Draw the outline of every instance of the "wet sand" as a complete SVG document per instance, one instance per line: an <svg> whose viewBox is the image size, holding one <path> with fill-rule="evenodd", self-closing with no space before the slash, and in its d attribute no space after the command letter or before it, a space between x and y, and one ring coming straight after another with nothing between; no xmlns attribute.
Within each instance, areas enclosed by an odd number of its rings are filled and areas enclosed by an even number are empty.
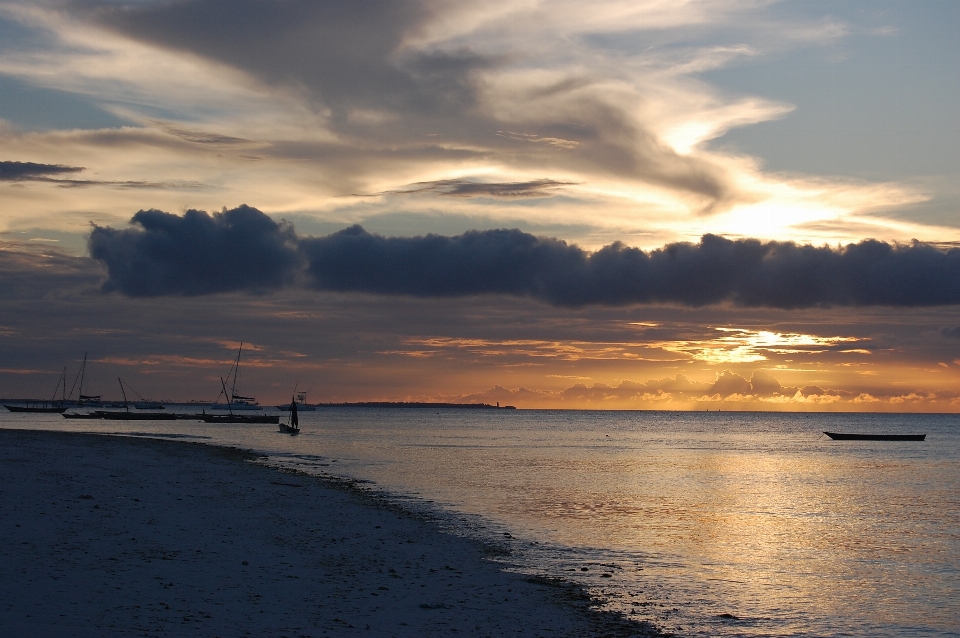
<svg viewBox="0 0 960 638"><path fill-rule="evenodd" d="M507 572L485 558L494 548L439 531L434 524L345 483L283 472L250 462L254 456L241 451L174 441L0 429L0 627L10 636L618 636L657 635L651 628L594 611L587 596L572 585Z"/></svg>

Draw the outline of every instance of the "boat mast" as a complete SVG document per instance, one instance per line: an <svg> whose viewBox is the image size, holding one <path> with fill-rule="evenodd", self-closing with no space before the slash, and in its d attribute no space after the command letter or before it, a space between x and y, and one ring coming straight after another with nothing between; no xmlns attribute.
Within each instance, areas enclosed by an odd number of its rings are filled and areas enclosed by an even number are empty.
<svg viewBox="0 0 960 638"><path fill-rule="evenodd" d="M80 384L78 395L78 404L82 406L83 400L82 389L85 372L85 368L87 357L87 352L85 352L83 362L81 367L81 371Z"/></svg>
<svg viewBox="0 0 960 638"><path fill-rule="evenodd" d="M129 408L127 400L124 389L122 380L118 376L118 383L119 383L124 400L124 405L127 412L129 412Z"/></svg>
<svg viewBox="0 0 960 638"><path fill-rule="evenodd" d="M222 377L220 378L222 386L227 402L229 412L232 417L232 404L231 397L227 393L224 379Z"/></svg>
<svg viewBox="0 0 960 638"><path fill-rule="evenodd" d="M243 342L241 341L234 367L234 375L233 384L231 388L231 393L232 397L236 397L236 386L239 380L239 364L242 351Z"/></svg>

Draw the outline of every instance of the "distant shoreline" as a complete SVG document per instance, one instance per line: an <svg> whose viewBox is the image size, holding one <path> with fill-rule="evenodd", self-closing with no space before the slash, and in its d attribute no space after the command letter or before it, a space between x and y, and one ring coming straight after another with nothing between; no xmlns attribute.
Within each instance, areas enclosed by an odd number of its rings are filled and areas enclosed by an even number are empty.
<svg viewBox="0 0 960 638"><path fill-rule="evenodd" d="M365 401L363 402L326 402L301 404L310 407L338 407L361 408L410 408L465 409L503 409L516 410L516 406L506 405L502 406L483 403L416 402ZM55 401L47 401L31 399L0 399L0 405L7 403L20 405L44 403L53 404L59 403ZM182 402L172 401L158 401L161 405L178 406L188 406L209 405L215 402L199 400ZM65 403L69 407L78 407L75 401L69 401ZM278 407L268 403L260 406L266 409ZM115 401L106 401L103 403L118 403Z"/></svg>

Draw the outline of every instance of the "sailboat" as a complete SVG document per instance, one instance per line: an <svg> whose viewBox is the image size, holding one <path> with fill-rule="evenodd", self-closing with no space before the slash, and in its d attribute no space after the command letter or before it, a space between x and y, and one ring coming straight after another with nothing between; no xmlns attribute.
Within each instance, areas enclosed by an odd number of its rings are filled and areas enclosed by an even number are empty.
<svg viewBox="0 0 960 638"><path fill-rule="evenodd" d="M123 397L123 403L124 411L94 411L99 418L107 420L173 420L177 418L177 414L164 412L130 412L130 406L125 391L124 386L135 392L136 391L118 377L118 382L120 386Z"/></svg>
<svg viewBox="0 0 960 638"><path fill-rule="evenodd" d="M231 382L228 393L224 383L224 392L228 402L226 406L222 404L215 403L210 406L210 410L224 410L229 408L230 411L253 410L263 410L254 397L239 395L237 389L240 377L240 359L242 351L243 343L241 342L236 359L227 376L226 380Z"/></svg>
<svg viewBox="0 0 960 638"><path fill-rule="evenodd" d="M260 423L279 424L280 419L280 415L248 414L235 414L233 411L232 392L228 392L225 380L221 376L222 393L226 398L226 408L231 413L227 414L208 414L204 411L196 417L202 421L209 423ZM219 402L219 395L217 399Z"/></svg>
<svg viewBox="0 0 960 638"><path fill-rule="evenodd" d="M58 384L55 388L51 401L29 401L24 405L12 405L4 404L4 407L11 412L26 413L62 413L66 411L65 400L66 367L65 367L58 380ZM59 390L61 393L61 400L57 403L56 396Z"/></svg>
<svg viewBox="0 0 960 638"><path fill-rule="evenodd" d="M85 351L82 365L78 374L80 383L79 382L78 399L78 407L102 407L102 395L85 395L82 393L85 374L85 370L87 359L87 353ZM72 387L70 395L72 396L73 390ZM76 378L73 385L76 386Z"/></svg>
<svg viewBox="0 0 960 638"><path fill-rule="evenodd" d="M316 407L307 404L306 399L306 392L295 392L295 399L292 400L290 404L284 404L276 406L276 408L284 412L290 412L295 402L297 405L297 409L301 412L316 411Z"/></svg>
<svg viewBox="0 0 960 638"><path fill-rule="evenodd" d="M289 405L289 415L287 424L282 423L278 423L279 431L283 433L287 433L292 435L296 435L300 433L297 404L296 399L297 397L292 397L291 402Z"/></svg>

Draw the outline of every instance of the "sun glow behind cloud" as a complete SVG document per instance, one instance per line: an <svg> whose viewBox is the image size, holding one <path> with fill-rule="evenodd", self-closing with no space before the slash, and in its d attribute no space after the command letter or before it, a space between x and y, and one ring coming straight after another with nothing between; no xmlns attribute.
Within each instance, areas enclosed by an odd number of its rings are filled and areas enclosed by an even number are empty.
<svg viewBox="0 0 960 638"><path fill-rule="evenodd" d="M854 337L821 337L807 334L787 333L780 333L764 330L753 330L741 328L717 327L714 330L721 334L713 339L693 341L682 340L650 343L651 347L658 347L669 352L681 353L703 362L713 364L742 363L753 363L767 360L771 354L819 354L842 343L852 343L860 340ZM854 350L843 350L849 352L857 352Z"/></svg>
<svg viewBox="0 0 960 638"><path fill-rule="evenodd" d="M481 3L390 2L366 12L349 3L327 15L324 2L238 3L246 8L270 8L253 21L233 20L231 3L131 2L38 3L0 0L0 19L31 36L0 50L0 79L72 99L113 119L112 128L28 123L6 113L0 124L0 161L34 163L62 173L3 180L0 225L6 256L17 264L1 274L21 291L44 290L19 269L30 240L87 256L90 223L122 230L138 209L221 211L246 203L294 224L309 242L356 223L387 236L458 235L472 229L518 228L540 237L556 237L592 251L619 241L648 250L706 234L838 246L865 240L956 242L960 237L954 214L913 214L944 208L944 176L773 168L770 158L729 141L739 132L768 129L803 118L810 105L775 92L718 81L718 72L745 69L773 74L777 60L819 52L841 66L855 42L894 40L885 23L868 30L840 6L824 17L821 10L753 0L571 2L566 0ZM732 296L724 315L638 303L599 331L597 318L619 310L567 308L547 322L531 285L520 302L488 294L455 302L459 314L433 321L442 299L391 314L381 309L399 301L372 293L340 316L313 299L279 303L283 291L245 290L256 298L230 301L247 323L220 337L218 348L253 337L265 350L251 354L250 368L323 370L328 361L366 374L334 379L348 390L372 387L378 374L395 385L406 374L430 386L422 396L470 397L477 387L513 387L502 399L526 404L695 406L695 397L801 405L910 406L944 400L957 375L956 320L948 308L919 328L910 309L880 311L875 326L860 328L856 318L867 310L820 299L829 328L818 317L794 324L788 289L773 313L736 306L751 300ZM137 353L99 356L104 365L170 370L215 368L225 352L168 354L162 342ZM57 272L91 296L105 275L97 263L72 261L53 249L31 262L34 271ZM113 315L70 328L77 339L120 339L139 330ZM219 305L174 314L157 331L195 315L224 333ZM471 304L516 304L467 331L458 329L484 313ZM1 318L0 336L33 334L22 315ZM335 345L276 345L298 331ZM274 321L284 327L270 339L246 331ZM784 388L766 385L759 367L775 371ZM587 389L560 387L561 379L596 381ZM195 303L165 296L159 306ZM527 313L524 326L514 325L512 312ZM573 330L566 322L596 312ZM918 388L903 390L904 377L918 380ZM150 315L148 299L132 313Z"/></svg>
<svg viewBox="0 0 960 638"><path fill-rule="evenodd" d="M278 214L295 212L333 221L361 221L367 214L390 214L410 206L441 206L448 213L574 226L582 223L584 207L590 207L589 232L567 237L593 248L598 236L642 237L641 248L695 238L704 232L827 243L856 241L867 235L885 240L934 239L949 229L885 220L877 211L924 201L928 196L910 186L765 173L756 160L704 148L704 144L731 129L787 116L794 106L753 96L725 96L697 77L702 71L763 54L756 45L644 46L672 29L711 24L722 29L758 9L756 3L594 3L585 21L582 10L560 1L434 9L421 25L405 34L396 57L470 50L491 60L473 70L473 120L452 128L439 118L433 133L403 123L414 115L399 108L357 105L347 108L347 125L339 125L321 87L281 83L222 58L160 45L99 17L111 12L72 14L32 5L3 4L0 15L50 36L56 47L0 54L0 72L87 97L136 126L104 133L50 131L24 134L5 126L3 147L22 158L84 166L103 184L84 188L85 207L120 220L132 213L129 194L111 185L136 179L164 185L149 190L150 206L176 210L191 207L213 209L246 201ZM435 194L419 194L415 201L387 196L351 200L351 193L404 193L413 184L446 180L510 183L550 178L568 185L528 202L463 199L438 203ZM6 195L15 205L2 221L3 230L23 228L39 219L51 227L66 228L55 213L72 207L70 195L50 184L32 184ZM838 33L819 24L795 24L789 33L807 43L836 38ZM175 186L187 178L196 186L186 191Z"/></svg>

